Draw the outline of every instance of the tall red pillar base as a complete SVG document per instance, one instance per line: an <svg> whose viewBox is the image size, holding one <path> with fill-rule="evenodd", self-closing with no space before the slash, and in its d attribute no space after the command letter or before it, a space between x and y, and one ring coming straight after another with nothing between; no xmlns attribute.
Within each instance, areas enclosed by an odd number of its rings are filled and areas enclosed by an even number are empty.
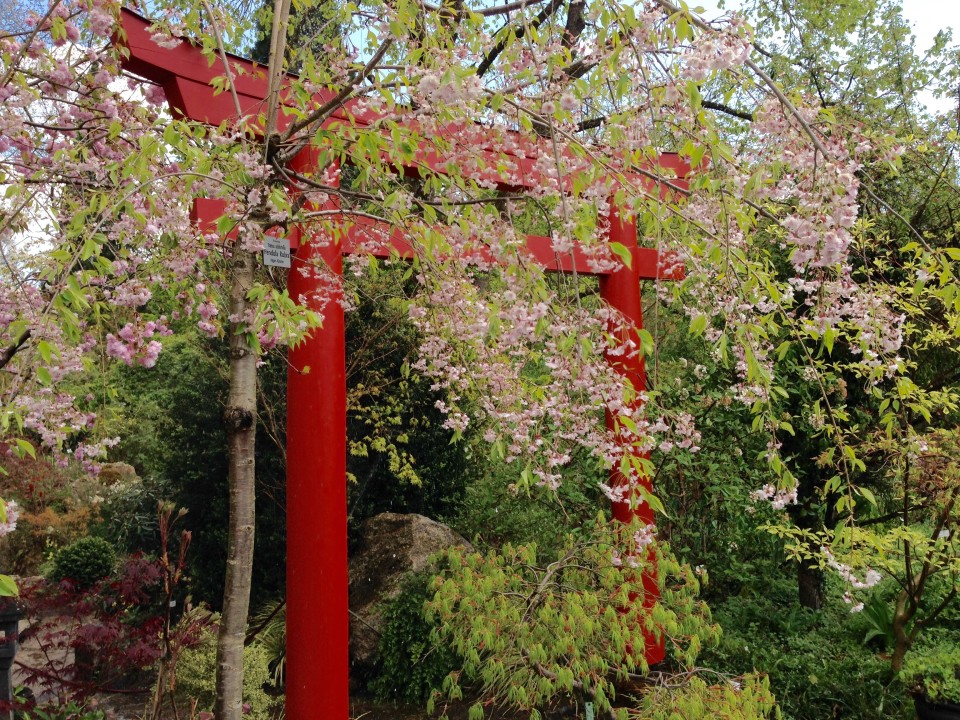
<svg viewBox="0 0 960 720"><path fill-rule="evenodd" d="M286 717L292 720L349 720L349 629L346 484L346 389L343 309L338 294L323 306L323 325L289 352L287 446L287 608ZM314 270L324 267L338 275L343 271L340 245L328 241L323 248L305 238L293 260L288 282L290 296L320 310L315 294L320 285ZM315 167L314 151L304 150L301 166L307 173Z"/></svg>
<svg viewBox="0 0 960 720"><path fill-rule="evenodd" d="M633 258L630 268L623 266L618 271L600 277L600 291L602 299L621 313L628 322L627 327L621 331L623 341L633 341L638 353L631 355L608 355L608 361L615 370L626 378L638 394L646 390L646 378L640 340L638 332L643 325L639 259L636 222L634 218L624 219L620 210L614 205L610 217L609 241L618 243L629 250ZM615 522L630 523L636 519L645 524L654 524L653 509L640 499L635 492L628 492L623 502L612 502L612 514ZM662 661L665 656L664 639L651 636L646 637L645 656L648 663L652 664ZM658 596L657 576L646 572L642 579L644 590L644 607L652 607ZM617 466L610 470L610 488L629 488L629 480ZM608 429L620 436L615 418L608 413L606 420ZM622 441L625 451L639 457L645 457L627 441ZM645 478L640 481L648 491L652 490L651 479ZM634 400L634 407L639 408L643 402L638 398Z"/></svg>

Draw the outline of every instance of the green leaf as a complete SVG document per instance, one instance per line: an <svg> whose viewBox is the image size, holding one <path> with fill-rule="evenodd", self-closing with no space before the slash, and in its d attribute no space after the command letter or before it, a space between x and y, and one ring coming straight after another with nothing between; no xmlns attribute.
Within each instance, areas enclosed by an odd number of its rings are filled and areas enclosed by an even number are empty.
<svg viewBox="0 0 960 720"><path fill-rule="evenodd" d="M53 347L45 340L38 341L37 348L39 353L44 362L51 363Z"/></svg>
<svg viewBox="0 0 960 720"><path fill-rule="evenodd" d="M225 237L231 233L235 226L234 220L228 215L224 215L219 218L216 223L216 229L219 236Z"/></svg>
<svg viewBox="0 0 960 720"><path fill-rule="evenodd" d="M656 514L670 517L665 507L660 499L643 485L642 484L638 486L637 490L641 500L647 504Z"/></svg>
<svg viewBox="0 0 960 720"><path fill-rule="evenodd" d="M15 581L9 576L4 574L0 574L0 596L5 597L15 597L19 595L19 590Z"/></svg>
<svg viewBox="0 0 960 720"><path fill-rule="evenodd" d="M164 130L163 134L164 142L171 146L178 146L179 134L174 123L169 123Z"/></svg>
<svg viewBox="0 0 960 720"><path fill-rule="evenodd" d="M632 268L632 254L628 248L619 242L610 242L608 245L612 252L618 256L628 268Z"/></svg>
<svg viewBox="0 0 960 720"><path fill-rule="evenodd" d="M836 330L832 328L827 328L824 332L822 340L824 346L829 354L832 354L834 344L834 340L837 334Z"/></svg>
<svg viewBox="0 0 960 720"><path fill-rule="evenodd" d="M21 438L16 438L16 444L21 454L22 455L27 455L36 460L36 451L31 442Z"/></svg>
<svg viewBox="0 0 960 720"><path fill-rule="evenodd" d="M692 335L700 336L705 332L707 325L707 316L703 313L692 318L690 322L690 331Z"/></svg>
<svg viewBox="0 0 960 720"><path fill-rule="evenodd" d="M647 329L640 329L637 331L641 346L641 350L644 356L653 356L655 349L655 343L652 335Z"/></svg>

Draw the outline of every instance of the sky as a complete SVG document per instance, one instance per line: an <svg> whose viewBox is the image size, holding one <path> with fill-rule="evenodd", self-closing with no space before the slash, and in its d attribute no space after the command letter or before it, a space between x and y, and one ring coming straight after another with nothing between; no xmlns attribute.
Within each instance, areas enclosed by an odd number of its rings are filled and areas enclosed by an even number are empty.
<svg viewBox="0 0 960 720"><path fill-rule="evenodd" d="M937 33L942 29L949 28L953 29L953 42L960 45L960 0L901 0L904 16L911 25L916 41L916 51L921 55L930 48ZM931 110L938 112L955 109L957 100L953 98L934 99L931 93L923 100ZM698 6L705 9L703 16L709 19L720 14L716 0L687 0L689 6L693 8ZM734 10L742 4L738 0L724 0L725 10ZM822 2L829 3L835 0L822 0Z"/></svg>
<svg viewBox="0 0 960 720"><path fill-rule="evenodd" d="M942 29L949 27L953 29L955 42L960 40L960 3L955 0L902 0L904 15L910 22L917 40L917 49L923 51L929 48L936 34Z"/></svg>
<svg viewBox="0 0 960 720"><path fill-rule="evenodd" d="M954 40L960 43L960 0L902 0L903 14L911 24L917 40L917 49L923 51L929 48L937 32L946 27L954 28ZM700 6L706 9L705 16L709 17L712 12L716 12L717 4L715 0L691 0L687 3L692 7ZM725 9L735 9L741 4L737 0L725 0ZM829 3L833 0L822 0Z"/></svg>

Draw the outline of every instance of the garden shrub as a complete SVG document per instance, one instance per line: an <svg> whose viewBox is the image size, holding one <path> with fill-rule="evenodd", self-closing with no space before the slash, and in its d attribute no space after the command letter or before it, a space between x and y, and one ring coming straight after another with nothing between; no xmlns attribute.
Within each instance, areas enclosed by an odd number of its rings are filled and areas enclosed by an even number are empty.
<svg viewBox="0 0 960 720"><path fill-rule="evenodd" d="M704 662L715 668L734 674L755 670L766 673L785 720L822 720L826 718L849 718L859 720L889 720L911 716L906 709L907 697L891 672L889 658L875 652L864 643L866 619L849 613L849 606L834 598L824 611L816 612L803 608L796 603L796 583L768 576L768 593L754 597L734 597L713 604L713 617L724 629L720 645L705 654Z"/></svg>
<svg viewBox="0 0 960 720"><path fill-rule="evenodd" d="M158 545L159 532L157 511L158 503L171 497L173 493L167 482L153 478L121 478L105 488L103 501L98 508L98 519L91 527L91 534L104 538L121 552L131 553Z"/></svg>
<svg viewBox="0 0 960 720"><path fill-rule="evenodd" d="M20 576L37 575L50 554L87 535L90 523L95 516L90 507L81 507L60 511L48 506L37 512L28 509L21 511L16 532L6 536L7 556L4 565L6 570Z"/></svg>
<svg viewBox="0 0 960 720"><path fill-rule="evenodd" d="M38 578L20 583L27 628L22 637L30 636L41 648L41 653L17 656L20 676L25 684L46 694L82 701L101 691L144 689L150 685L146 675L164 651L161 635L165 619L163 571L158 561L141 555L126 559L115 573L85 587L73 581L52 582Z"/></svg>
<svg viewBox="0 0 960 720"><path fill-rule="evenodd" d="M14 716L20 720L108 720L108 716L104 711L97 709L91 709L71 701L64 705L60 706L36 707L26 710L16 712Z"/></svg>
<svg viewBox="0 0 960 720"><path fill-rule="evenodd" d="M6 444L0 440L0 452L4 472L0 474L0 497L18 502L19 510L17 532L9 534L0 548L0 564L7 573L20 576L31 576L43 573L43 565L53 552L90 533L89 526L97 520L98 493L101 486L99 479L83 472L78 463L68 463L66 467L60 467L50 458L43 455L18 457L9 452Z"/></svg>
<svg viewBox="0 0 960 720"><path fill-rule="evenodd" d="M216 661L217 647L216 626L210 626L204 630L199 642L194 646L183 650L175 668L176 687L177 695L186 703L196 699L198 711L213 711L216 695L215 682L217 667ZM244 648L243 701L250 710L244 715L251 720L269 720L279 716L282 709L282 699L272 697L264 691L264 686L271 683L272 677L269 667L269 654L261 644L255 642Z"/></svg>
<svg viewBox="0 0 960 720"><path fill-rule="evenodd" d="M369 682L369 688L379 700L393 699L412 703L425 701L434 689L438 689L447 675L459 666L458 656L448 647L434 640L436 625L426 620L424 606L433 596L430 586L432 578L429 573L416 573L408 576L404 581L399 595L386 603L383 612L384 624L379 644L380 660L380 672Z"/></svg>
<svg viewBox="0 0 960 720"><path fill-rule="evenodd" d="M764 680L748 672L745 678L723 678L724 687L717 691L692 679L701 650L718 642L720 629L711 622L709 610L698 598L699 580L693 569L676 561L666 543L655 543L647 525L612 525L601 513L586 537L568 537L566 546L550 560L543 558L535 545L510 546L483 554L455 548L446 552L447 569L432 582L436 593L428 605L428 618L436 619L436 635L462 653L463 669L446 677L441 692L431 697L428 706L440 701L462 699L466 683L476 695L470 717L481 717L483 705L494 704L540 717L541 709L565 703L593 702L598 717L627 718L644 699L628 698L618 685L628 679L646 689L664 679L664 693L657 717L737 717L743 720L765 718L774 708L774 700ZM662 631L668 651L662 671L652 672L642 651L650 634ZM647 563L657 566L658 599L648 597Z"/></svg>
<svg viewBox="0 0 960 720"><path fill-rule="evenodd" d="M699 671L691 674L678 683L675 678L644 693L640 700L640 716L645 720L714 720L718 718L768 718L775 712L768 679L764 676L748 675L734 680L715 673Z"/></svg>
<svg viewBox="0 0 960 720"><path fill-rule="evenodd" d="M935 703L958 703L960 699L960 646L953 641L939 645L922 644L912 649L907 655L900 676L907 687L912 693L923 696L929 701Z"/></svg>
<svg viewBox="0 0 960 720"><path fill-rule="evenodd" d="M88 536L79 539L58 551L54 557L54 564L51 576L54 581L71 580L78 588L88 588L112 573L117 561L116 553L112 545L99 537Z"/></svg>

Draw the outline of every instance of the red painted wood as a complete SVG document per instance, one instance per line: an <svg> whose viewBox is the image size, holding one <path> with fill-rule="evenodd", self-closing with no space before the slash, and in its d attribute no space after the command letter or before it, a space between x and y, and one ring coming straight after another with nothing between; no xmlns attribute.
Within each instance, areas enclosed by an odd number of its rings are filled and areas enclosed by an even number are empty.
<svg viewBox="0 0 960 720"><path fill-rule="evenodd" d="M607 360L614 369L626 379L638 394L646 389L644 359L639 350L641 346L638 332L642 327L642 305L638 264L630 268L623 266L619 271L600 277L601 297L630 321L631 325L620 331L621 341L632 341L638 350L635 354L607 355ZM635 518L646 524L654 524L654 511L635 494L628 494L624 501L612 503L612 514L616 521L630 524ZM609 241L619 243L634 250L637 245L637 228L635 219L625 217L615 208L610 215ZM645 651L646 660L652 664L663 660L665 653L664 640L647 636ZM650 608L659 596L655 574L645 573L642 579L645 592L643 605ZM630 484L618 466L610 470L609 486L625 488ZM613 416L608 411L606 419L608 429L619 437L620 430ZM628 442L622 442L627 451L639 457L649 457L638 451ZM633 402L634 408L640 408L643 402L639 395ZM652 490L650 479L645 477L642 481L648 490Z"/></svg>
<svg viewBox="0 0 960 720"><path fill-rule="evenodd" d="M343 222L347 225L339 246L344 255L362 253L381 258L411 259L417 254L401 229L369 218L343 214ZM576 273L583 275L605 275L608 271L591 268L581 248L575 247L573 254L558 255L554 252L551 237L525 234L525 245L516 249L527 260L550 272ZM665 253L663 263L655 249L637 247L635 242L629 249L639 280L679 280L684 278L684 269L672 253ZM190 217L203 233L217 233L216 224L225 212L226 202L219 199L196 198ZM497 258L490 252L481 248L477 250L478 260L497 264ZM298 247L300 235L298 227L287 233L293 251ZM230 239L235 239L236 231L227 234Z"/></svg>
<svg viewBox="0 0 960 720"><path fill-rule="evenodd" d="M287 611L286 716L291 719L327 718L345 720L349 715L349 638L346 464L346 396L344 314L339 293L321 308L316 295L322 284L313 271L318 264L338 275L342 273L342 250L333 242L321 247L316 237L301 244L293 258L287 284L292 298L323 312L323 326L289 351L287 451ZM295 159L296 167L303 171L315 166L315 151L308 149ZM329 296L329 282L324 291Z"/></svg>
<svg viewBox="0 0 960 720"><path fill-rule="evenodd" d="M426 170L445 174L449 162L456 162L462 172L470 163L469 177L507 192L543 187L555 183L554 179L537 169L537 158L542 152L552 159L553 147L545 140L536 140L508 130L461 122L426 128L399 105L393 112L376 112L355 101L350 101L331 115L328 126L332 131L341 123L351 132L369 131L374 123L387 128L376 132L388 132L391 124L402 125L406 139L421 137L412 160L384 159L399 173L417 175ZM185 117L212 125L239 120L231 93L226 90L214 96L210 81L225 74L224 64L218 57L211 66L200 48L185 40L171 51L160 48L151 38L150 21L124 8L121 12L122 37L117 37L130 54L123 62L126 69L163 86L171 107ZM229 60L243 115L255 119L263 110L263 100L268 92L265 69L249 60L230 55ZM677 178L671 183L683 189L691 166L676 154L664 153L655 164L660 172ZM654 178L629 173L638 188L651 195L657 192ZM443 138L445 143L455 142L469 154L452 159L446 145L437 146L432 138ZM333 94L326 90L314 96L318 107L331 98ZM281 132L292 118L281 111L277 121ZM570 190L573 178L566 176L562 181L563 190ZM661 183L659 195L666 197L668 188Z"/></svg>

